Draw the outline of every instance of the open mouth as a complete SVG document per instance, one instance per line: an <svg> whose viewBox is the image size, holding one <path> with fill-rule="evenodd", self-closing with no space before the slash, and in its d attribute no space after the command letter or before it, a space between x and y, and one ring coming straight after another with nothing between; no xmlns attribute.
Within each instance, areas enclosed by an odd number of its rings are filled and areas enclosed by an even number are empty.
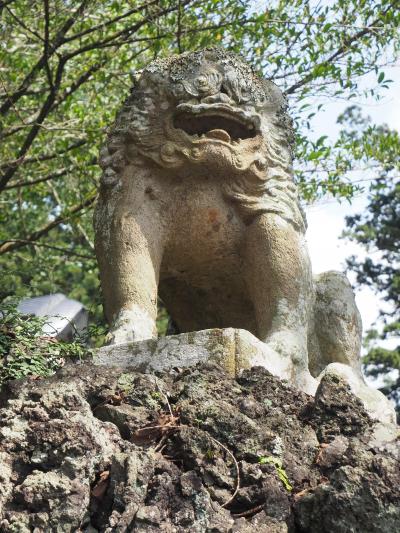
<svg viewBox="0 0 400 533"><path fill-rule="evenodd" d="M251 122L232 115L219 112L213 110L199 114L195 114L187 111L179 111L175 114L173 123L175 128L184 130L188 135L208 138L221 140L226 142L242 140L255 137L257 133L254 126Z"/></svg>

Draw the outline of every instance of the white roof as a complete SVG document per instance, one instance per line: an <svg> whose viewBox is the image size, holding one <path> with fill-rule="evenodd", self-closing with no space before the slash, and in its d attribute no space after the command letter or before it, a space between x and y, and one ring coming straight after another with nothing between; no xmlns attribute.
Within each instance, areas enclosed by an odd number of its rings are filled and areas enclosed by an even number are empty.
<svg viewBox="0 0 400 533"><path fill-rule="evenodd" d="M67 330L73 330L71 323L75 322L78 329L81 324L77 324L75 319L82 313L87 314L84 307L80 302L68 298L64 295L59 293L26 299L21 301L18 306L18 310L22 313L27 314L32 314L37 316L48 317L47 323L43 326L43 334L50 336L63 337Z"/></svg>

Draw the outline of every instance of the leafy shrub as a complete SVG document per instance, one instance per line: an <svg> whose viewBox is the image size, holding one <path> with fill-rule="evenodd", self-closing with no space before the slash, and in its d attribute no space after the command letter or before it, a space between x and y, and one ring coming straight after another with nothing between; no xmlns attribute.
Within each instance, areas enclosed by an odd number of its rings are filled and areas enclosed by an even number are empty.
<svg viewBox="0 0 400 533"><path fill-rule="evenodd" d="M80 360L92 357L92 351L88 346L88 339L100 333L98 326L91 326L81 335L76 334L72 342L61 341L43 334L43 327L47 322L45 317L21 314L17 309L15 302L3 302L1 306L0 321L0 385L9 380L22 378L29 375L44 377L52 375L55 371L63 366L68 359Z"/></svg>

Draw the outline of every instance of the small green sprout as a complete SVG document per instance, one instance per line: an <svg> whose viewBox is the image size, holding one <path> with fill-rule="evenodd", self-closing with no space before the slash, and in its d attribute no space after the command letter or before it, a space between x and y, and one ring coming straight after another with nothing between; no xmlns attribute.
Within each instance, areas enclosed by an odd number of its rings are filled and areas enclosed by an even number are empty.
<svg viewBox="0 0 400 533"><path fill-rule="evenodd" d="M207 449L205 453L205 458L210 461L214 459L215 457L215 451L211 449Z"/></svg>
<svg viewBox="0 0 400 533"><path fill-rule="evenodd" d="M151 396L154 400L158 400L162 401L163 399L160 393L156 391L152 391L150 394Z"/></svg>
<svg viewBox="0 0 400 533"><path fill-rule="evenodd" d="M278 476L287 490L290 492L293 488L289 481L287 474L283 468L282 461L278 458L271 456L264 457L263 456L259 458L259 464L272 464L275 468Z"/></svg>

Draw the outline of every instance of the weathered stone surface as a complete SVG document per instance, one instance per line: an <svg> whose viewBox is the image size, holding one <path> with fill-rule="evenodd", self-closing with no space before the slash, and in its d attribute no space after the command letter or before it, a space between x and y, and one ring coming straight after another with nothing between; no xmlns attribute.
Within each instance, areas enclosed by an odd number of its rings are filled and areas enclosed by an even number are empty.
<svg viewBox="0 0 400 533"><path fill-rule="evenodd" d="M220 365L231 376L237 376L241 370L250 368L254 366L262 366L275 375L284 379L288 374L288 365L281 356L246 330L228 328L205 330L141 341L105 346L97 350L94 359L95 365L102 365L128 367L143 372L150 372L189 367L202 362L213 362ZM315 381L313 388L317 388L317 381Z"/></svg>
<svg viewBox="0 0 400 533"><path fill-rule="evenodd" d="M398 431L393 427L374 423L342 379L327 374L321 381L315 399L281 381L262 368L252 368L233 378L217 365L208 363L154 375L140 373L126 368L86 365L68 366L51 379L10 382L0 398L0 530L5 533L102 532L247 533L388 533L400 530L400 484ZM240 472L239 487L236 492L238 480L236 463Z"/></svg>
<svg viewBox="0 0 400 533"><path fill-rule="evenodd" d="M362 403L364 407L371 417L375 418L383 422L396 423L396 415L393 404L379 391L367 385L362 377L352 370L348 365L339 363L331 363L322 371L318 379L321 380L324 376L345 382L351 391Z"/></svg>
<svg viewBox="0 0 400 533"><path fill-rule="evenodd" d="M355 302L355 296L349 281L345 274L335 271L328 271L314 277L314 285L316 294L313 317L315 328L315 334L318 340L316 348L309 350L309 365L312 375L317 376L331 363L340 363L345 364L352 368L355 377L361 377L361 363L360 352L361 348L362 326L361 316Z"/></svg>

